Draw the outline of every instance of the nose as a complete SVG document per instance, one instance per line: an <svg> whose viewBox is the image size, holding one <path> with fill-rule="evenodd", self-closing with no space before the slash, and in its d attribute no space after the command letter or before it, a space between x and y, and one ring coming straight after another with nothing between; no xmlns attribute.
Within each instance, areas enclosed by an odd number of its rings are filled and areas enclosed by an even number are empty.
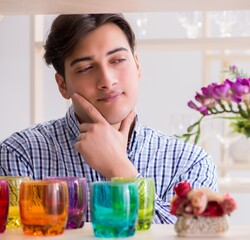
<svg viewBox="0 0 250 240"><path fill-rule="evenodd" d="M110 68L106 66L107 67L100 67L99 72L98 80L97 84L97 88L100 89L110 89L116 85L118 80L117 81L116 74Z"/></svg>

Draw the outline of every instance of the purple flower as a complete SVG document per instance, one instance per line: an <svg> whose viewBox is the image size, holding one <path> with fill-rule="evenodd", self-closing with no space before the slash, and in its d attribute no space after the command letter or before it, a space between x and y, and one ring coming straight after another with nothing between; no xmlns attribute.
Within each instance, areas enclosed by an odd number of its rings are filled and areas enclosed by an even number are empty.
<svg viewBox="0 0 250 240"><path fill-rule="evenodd" d="M195 96L195 100L201 103L205 102L204 101L204 96L201 94L197 92Z"/></svg>
<svg viewBox="0 0 250 240"><path fill-rule="evenodd" d="M211 84L206 87L202 87L201 89L204 96L208 98L213 98L214 96L214 88L218 85L215 83L213 83Z"/></svg>
<svg viewBox="0 0 250 240"><path fill-rule="evenodd" d="M233 71L233 72L237 71L237 67L235 65L231 65L230 67L229 65L229 70Z"/></svg>
<svg viewBox="0 0 250 240"><path fill-rule="evenodd" d="M188 102L188 106L193 109L198 110L198 106L191 100Z"/></svg>
<svg viewBox="0 0 250 240"><path fill-rule="evenodd" d="M221 100L226 99L228 98L231 87L229 83L230 82L225 81L227 82L224 82L224 84L218 85L214 87L214 95L213 95L216 100Z"/></svg>
<svg viewBox="0 0 250 240"><path fill-rule="evenodd" d="M208 108L204 105L203 105L197 109L201 114L205 115L209 115Z"/></svg>
<svg viewBox="0 0 250 240"><path fill-rule="evenodd" d="M250 92L250 83L249 79L247 79L237 78L235 82L232 84L231 89L231 100L238 103L242 101Z"/></svg>
<svg viewBox="0 0 250 240"><path fill-rule="evenodd" d="M200 107L198 107L191 99L188 103L188 105L189 107L198 111L202 114L204 115L208 115L208 110L206 106L204 105L203 105Z"/></svg>
<svg viewBox="0 0 250 240"><path fill-rule="evenodd" d="M187 128L187 133L182 135L188 141L192 135L196 144L197 143L200 135L201 128L200 124L204 117L208 115L215 115L219 118L226 114L235 114L235 118L232 118L232 125L233 131L245 134L248 138L250 136L250 79L243 72L238 70L236 66L232 65L227 71L229 77L232 77L232 79L226 79L222 84L216 83L212 83L208 85L201 88L201 92L196 92L195 98L196 102L191 100L188 102L188 106L193 109L197 111L202 115L199 120Z"/></svg>
<svg viewBox="0 0 250 240"><path fill-rule="evenodd" d="M239 96L242 95L250 93L249 92L250 85L249 87L249 81L246 79L237 78L235 83L233 83L231 88L233 93L239 95Z"/></svg>

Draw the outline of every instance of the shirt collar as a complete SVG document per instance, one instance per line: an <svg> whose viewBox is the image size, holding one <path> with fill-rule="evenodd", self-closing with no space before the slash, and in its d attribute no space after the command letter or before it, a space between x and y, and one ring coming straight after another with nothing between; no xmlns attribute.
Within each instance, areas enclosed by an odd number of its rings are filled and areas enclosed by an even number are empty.
<svg viewBox="0 0 250 240"><path fill-rule="evenodd" d="M73 105L71 105L66 113L66 125L68 128L70 134L74 139L78 137L77 136L80 134L79 125L80 125L78 119L76 117L74 110Z"/></svg>
<svg viewBox="0 0 250 240"><path fill-rule="evenodd" d="M140 129L140 125L138 121L138 116L136 115L134 128L133 128L131 136L129 140L128 146L127 149L128 153L132 153L133 152L136 145L137 137L138 134Z"/></svg>

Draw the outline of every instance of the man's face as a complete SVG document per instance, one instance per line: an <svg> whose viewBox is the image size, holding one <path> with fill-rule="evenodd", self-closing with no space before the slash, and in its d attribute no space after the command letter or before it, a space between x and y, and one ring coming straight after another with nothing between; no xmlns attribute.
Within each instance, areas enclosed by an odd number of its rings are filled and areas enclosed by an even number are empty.
<svg viewBox="0 0 250 240"><path fill-rule="evenodd" d="M88 100L103 116L110 124L115 125L120 123L136 105L138 93L138 84L141 74L137 56L133 55L130 49L129 44L124 34L119 27L114 24L106 24L91 32L79 41L74 50L65 62L65 84L57 80L62 95L67 98L71 97L73 93L77 92ZM76 114L81 122L89 122L90 120L81 107L73 103Z"/></svg>

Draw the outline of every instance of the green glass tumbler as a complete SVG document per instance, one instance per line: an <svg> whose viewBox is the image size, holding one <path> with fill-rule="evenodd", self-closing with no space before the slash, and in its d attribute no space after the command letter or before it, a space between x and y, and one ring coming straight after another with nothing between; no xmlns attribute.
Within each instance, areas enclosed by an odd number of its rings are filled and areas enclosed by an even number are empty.
<svg viewBox="0 0 250 240"><path fill-rule="evenodd" d="M113 238L126 237L133 236L135 232L137 215L138 213L138 191L137 187L135 183L117 183L108 181L104 182L93 182L91 185L91 189L90 193L91 199L90 203L91 205L91 219L95 237L108 238Z"/></svg>
<svg viewBox="0 0 250 240"><path fill-rule="evenodd" d="M138 220L136 229L139 230L148 230L150 227L153 219L155 208L155 183L153 178L121 178L117 177L110 180L113 182L133 182L137 184L138 188L139 201Z"/></svg>

